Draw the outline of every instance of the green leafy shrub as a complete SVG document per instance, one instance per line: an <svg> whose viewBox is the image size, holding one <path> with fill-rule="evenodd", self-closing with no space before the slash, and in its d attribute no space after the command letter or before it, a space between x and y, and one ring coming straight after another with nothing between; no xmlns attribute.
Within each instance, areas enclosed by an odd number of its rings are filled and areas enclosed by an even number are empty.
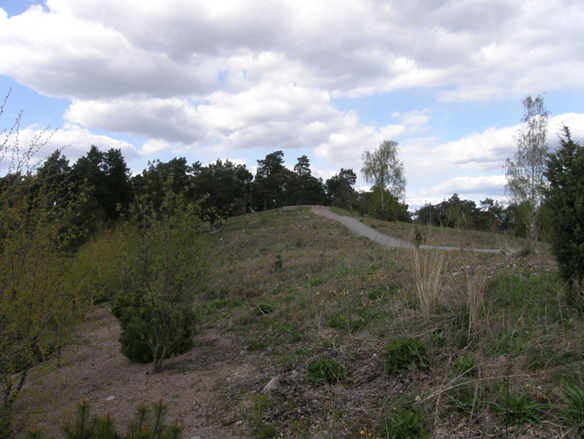
<svg viewBox="0 0 584 439"><path fill-rule="evenodd" d="M197 203L189 203L172 192L171 176L164 186L164 199L159 207L155 207L151 198L147 196L138 197L134 206L133 214L139 219L139 229L135 246L121 258L119 277L123 279L122 290L115 299L114 314L119 320L123 332L121 338L122 352L132 360L142 362L152 359L152 373L158 372L162 366L164 359L174 354L183 352L190 346L196 317L193 304L201 292L208 265L205 242L199 230L201 212Z"/></svg>
<svg viewBox="0 0 584 439"><path fill-rule="evenodd" d="M151 315L143 305L139 297L133 295L120 297L116 301L111 313L119 320L122 331L120 336L121 352L131 361L144 364L152 362L154 357L155 335L150 319ZM192 340L198 317L195 311L184 307L176 314L176 318L169 327L173 337L167 347L164 359L186 352L192 345Z"/></svg>
<svg viewBox="0 0 584 439"><path fill-rule="evenodd" d="M385 365L385 370L391 372L398 371L402 369L414 370L419 367L424 368L428 366L428 358L425 344L421 341L413 338L405 337L393 339L386 348L382 356L386 358Z"/></svg>
<svg viewBox="0 0 584 439"><path fill-rule="evenodd" d="M493 409L495 413L502 417L506 425L522 425L526 423L536 425L540 423L545 412L546 406L533 396L525 392L519 393L503 384L496 392L497 396L496 400L491 403Z"/></svg>
<svg viewBox="0 0 584 439"><path fill-rule="evenodd" d="M319 383L324 383L333 384L344 380L348 378L348 371L335 360L319 359L308 366L308 372L306 379Z"/></svg>

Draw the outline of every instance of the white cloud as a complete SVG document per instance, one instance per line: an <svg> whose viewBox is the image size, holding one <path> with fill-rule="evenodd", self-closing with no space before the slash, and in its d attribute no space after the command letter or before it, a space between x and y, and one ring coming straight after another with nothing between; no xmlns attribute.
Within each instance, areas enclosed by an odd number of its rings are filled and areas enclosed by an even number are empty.
<svg viewBox="0 0 584 439"><path fill-rule="evenodd" d="M102 0L46 0L46 6L35 5L22 15L10 17L0 13L0 72L45 94L80 100L101 100L132 96L167 98L178 96L206 96L217 91L237 93L262 83L297 83L305 87L327 90L333 96L358 96L416 87L449 87L439 95L446 101L499 99L563 87L584 86L583 67L579 34L584 16L584 8L580 2L556 0L550 2L471 0L461 2L435 1L381 3L375 0L314 1L310 0L289 0L270 2L259 0L192 1Z"/></svg>
<svg viewBox="0 0 584 439"><path fill-rule="evenodd" d="M143 99L137 98L106 101L74 101L66 112L64 117L71 122L108 131L119 132L148 138L141 150L147 155L167 150L177 152L195 148L211 150L221 153L228 151L259 148L268 149L293 149L312 148L317 157L329 160L341 167L360 169L362 152L376 146L384 140L421 129L429 119L425 111L408 113L400 116L405 124L379 126L362 124L355 112L341 112L333 107L330 96L327 92L291 85L261 84L240 93L215 92L202 101L194 102L184 99Z"/></svg>
<svg viewBox="0 0 584 439"><path fill-rule="evenodd" d="M134 146L124 141L116 139L103 135L92 134L90 131L75 124L66 124L64 129L53 131L47 131L35 125L29 126L20 130L18 134L18 142L21 152L33 144L41 147L35 155L38 160L42 160L58 149L63 149L63 154L73 162L87 153L92 145L97 146L101 151L106 151L112 148L121 150L124 157L127 162L133 159L139 158L139 153ZM17 139L14 134L9 140L8 145L14 145ZM7 164L5 159L0 167L6 168Z"/></svg>
<svg viewBox="0 0 584 439"><path fill-rule="evenodd" d="M519 125L508 127L492 127L485 130L481 133L472 133L459 140L439 144L439 139L435 137L415 138L410 138L402 145L403 157L408 178L430 177L454 171L471 171L483 173L497 171L502 173L502 168L507 158L513 159L517 149L514 137L517 133ZM563 124L570 128L574 140L584 142L584 114L567 113L550 118L547 137L549 146L553 150L558 144L558 134Z"/></svg>
<svg viewBox="0 0 584 439"><path fill-rule="evenodd" d="M430 192L436 194L451 194L455 193L465 195L472 194L503 195L506 182L505 175L495 175L497 176L460 177L456 177L445 181L433 187Z"/></svg>

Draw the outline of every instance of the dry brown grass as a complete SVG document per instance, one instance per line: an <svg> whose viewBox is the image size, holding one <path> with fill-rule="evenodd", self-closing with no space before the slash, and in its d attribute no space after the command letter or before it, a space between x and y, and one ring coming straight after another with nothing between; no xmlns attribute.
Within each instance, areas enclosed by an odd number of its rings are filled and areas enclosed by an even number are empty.
<svg viewBox="0 0 584 439"><path fill-rule="evenodd" d="M444 251L436 250L431 250L421 251L416 248L412 252L412 262L411 269L413 276L415 292L421 311L427 320L435 310L439 302L440 296L443 292L443 284L444 284L443 271L446 257Z"/></svg>

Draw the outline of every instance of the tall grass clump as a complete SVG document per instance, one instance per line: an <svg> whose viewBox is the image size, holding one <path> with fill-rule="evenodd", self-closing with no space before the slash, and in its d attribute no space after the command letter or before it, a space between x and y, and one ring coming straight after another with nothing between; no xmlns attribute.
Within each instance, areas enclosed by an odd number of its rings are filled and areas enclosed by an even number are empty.
<svg viewBox="0 0 584 439"><path fill-rule="evenodd" d="M487 274L484 268L480 267L476 264L472 264L469 268L465 269L465 274L464 303L468 318L468 335L470 339L471 333L479 329L481 322L481 311L484 307L484 297L487 280Z"/></svg>
<svg viewBox="0 0 584 439"><path fill-rule="evenodd" d="M413 251L412 269L416 299L425 318L428 318L432 312L436 309L443 282L443 271L446 257L444 252L440 251L425 251L422 257L420 251L415 247Z"/></svg>

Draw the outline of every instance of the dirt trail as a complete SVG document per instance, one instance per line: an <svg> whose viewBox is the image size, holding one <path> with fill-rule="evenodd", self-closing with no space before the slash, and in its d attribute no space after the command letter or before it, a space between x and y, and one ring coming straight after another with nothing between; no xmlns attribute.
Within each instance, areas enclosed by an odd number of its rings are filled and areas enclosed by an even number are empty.
<svg viewBox="0 0 584 439"><path fill-rule="evenodd" d="M414 248L413 244L407 241L402 240L383 234L361 222L355 218L346 216L342 216L331 212L329 208L325 206L308 206L314 214L320 215L338 222L350 229L354 233L360 236L363 236L382 245L401 248L412 249ZM472 249L448 246L442 246L422 245L418 248L427 249L436 249L450 251L472 251L482 253L501 253L502 249Z"/></svg>

